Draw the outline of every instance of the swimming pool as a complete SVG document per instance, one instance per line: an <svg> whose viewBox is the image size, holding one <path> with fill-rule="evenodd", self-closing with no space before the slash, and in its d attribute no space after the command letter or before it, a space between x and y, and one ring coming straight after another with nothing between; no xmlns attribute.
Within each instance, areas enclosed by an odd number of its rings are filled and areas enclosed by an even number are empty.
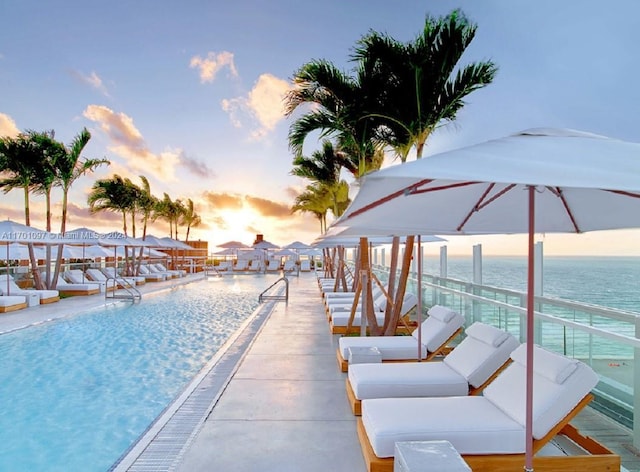
<svg viewBox="0 0 640 472"><path fill-rule="evenodd" d="M0 470L59 471L106 471L115 462L200 370L257 306L257 295L279 276L272 275L252 275L210 279L177 287L167 292L145 296L141 304L112 306L0 336L0 462Z"/></svg>

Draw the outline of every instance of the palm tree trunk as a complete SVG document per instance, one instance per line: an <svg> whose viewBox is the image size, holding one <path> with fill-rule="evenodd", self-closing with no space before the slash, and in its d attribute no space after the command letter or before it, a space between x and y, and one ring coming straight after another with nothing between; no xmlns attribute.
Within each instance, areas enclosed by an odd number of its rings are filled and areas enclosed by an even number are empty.
<svg viewBox="0 0 640 472"><path fill-rule="evenodd" d="M68 188L63 188L62 205L62 218L60 230L60 234L63 235L66 231L67 208L68 202ZM59 244L58 248L58 252L56 260L55 267L52 279L54 289L56 285L58 277L60 273L62 257L62 250L63 246Z"/></svg>

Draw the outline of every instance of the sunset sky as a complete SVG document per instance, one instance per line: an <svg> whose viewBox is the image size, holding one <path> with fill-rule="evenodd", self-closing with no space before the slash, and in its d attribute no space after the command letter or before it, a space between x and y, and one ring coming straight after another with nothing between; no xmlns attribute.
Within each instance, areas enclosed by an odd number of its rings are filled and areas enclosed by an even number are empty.
<svg viewBox="0 0 640 472"><path fill-rule="evenodd" d="M204 224L192 230L190 239L208 240L211 247L231 239L252 243L256 233L281 246L297 239L309 243L319 235L319 224L313 216L290 215L290 207L307 182L290 175L292 157L286 137L291 121L283 116L282 99L297 68L313 59L327 59L348 72L352 49L358 39L372 29L405 41L413 39L423 26L426 14L440 16L459 6L479 29L462 62L491 59L500 67L494 84L470 95L455 124L440 128L428 142L425 155L493 139L532 127L560 127L577 129L640 143L639 109L640 101L638 46L640 42L640 3L634 0L593 1L425 0L326 0L319 2L292 0L182 1L4 0L0 5L0 135L12 135L25 130L55 130L57 140L67 143L85 126L93 134L84 156L111 159L111 165L75 182L68 228L86 226L99 231L121 229L121 216L114 214L89 215L86 202L93 181L117 173L138 183L140 174L149 178L153 195L193 200ZM639 231L616 231L573 236L541 235L547 254L640 255ZM450 252L470 253L472 245L482 241L486 253L525 253L522 236L452 238ZM15 191L0 197L0 217L24 221L22 193ZM33 226L44 227L42 198L33 197ZM149 231L157 236L168 236L168 227L158 222ZM314 136L305 145L305 156L320 147Z"/></svg>

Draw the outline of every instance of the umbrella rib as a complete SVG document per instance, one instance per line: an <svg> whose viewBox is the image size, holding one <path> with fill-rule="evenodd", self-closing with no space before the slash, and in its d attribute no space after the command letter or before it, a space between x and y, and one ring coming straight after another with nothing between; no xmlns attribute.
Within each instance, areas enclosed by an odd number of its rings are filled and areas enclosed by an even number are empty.
<svg viewBox="0 0 640 472"><path fill-rule="evenodd" d="M476 203L469 212L463 220L461 224L455 229L460 232L474 213L482 209L496 200L515 187L515 184L511 184L506 187L488 200L484 201L488 194L492 191L495 186L495 183L490 183L487 187Z"/></svg>
<svg viewBox="0 0 640 472"><path fill-rule="evenodd" d="M568 204L561 188L559 187L553 187L555 188L550 188L557 196L560 200L569 218L574 229L574 233L580 233L582 232L579 227L571 210Z"/></svg>
<svg viewBox="0 0 640 472"><path fill-rule="evenodd" d="M423 179L423 180L392 193L371 203L364 206L345 216L345 220L346 220L359 214L363 213L384 203L394 199L400 196L413 193L417 187L432 181L432 179Z"/></svg>

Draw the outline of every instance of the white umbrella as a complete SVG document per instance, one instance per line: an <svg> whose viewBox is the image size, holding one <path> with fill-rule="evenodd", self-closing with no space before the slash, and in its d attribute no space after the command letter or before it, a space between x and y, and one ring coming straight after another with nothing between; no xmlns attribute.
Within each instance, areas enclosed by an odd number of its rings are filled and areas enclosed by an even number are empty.
<svg viewBox="0 0 640 472"><path fill-rule="evenodd" d="M272 249L277 249L280 247L270 242L265 240L262 240L252 245L253 249L263 249L267 250Z"/></svg>
<svg viewBox="0 0 640 472"><path fill-rule="evenodd" d="M215 246L224 249L245 249L251 247L249 246L237 241L229 241Z"/></svg>
<svg viewBox="0 0 640 472"><path fill-rule="evenodd" d="M640 227L640 145L573 130L535 129L476 145L443 153L369 174L364 178L359 192L346 212L334 225L344 227L378 228L399 235L426 233L441 234L499 234L528 233L529 261L527 307L527 351L526 442L525 469L533 470L532 434L533 366L533 253L535 232L581 232L597 230Z"/></svg>
<svg viewBox="0 0 640 472"><path fill-rule="evenodd" d="M295 241L293 242L288 244L284 246L283 245L283 249L302 250L309 249L313 246L306 244L299 241Z"/></svg>

